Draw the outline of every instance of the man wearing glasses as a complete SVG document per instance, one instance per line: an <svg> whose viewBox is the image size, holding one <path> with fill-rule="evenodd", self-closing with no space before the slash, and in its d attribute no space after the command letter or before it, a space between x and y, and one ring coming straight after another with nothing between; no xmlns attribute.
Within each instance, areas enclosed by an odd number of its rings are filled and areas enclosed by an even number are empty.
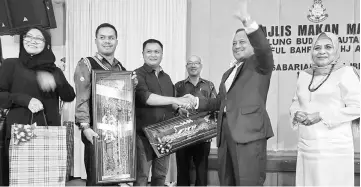
<svg viewBox="0 0 361 187"><path fill-rule="evenodd" d="M74 79L76 91L75 122L80 128L82 130L81 139L85 146L84 155L84 160L87 176L86 186L95 186L96 184L94 153L93 137L99 138L98 134L94 132L92 128L91 106L91 70L102 70L127 71L118 60L113 56L118 43L117 36L117 31L114 26L108 23L103 23L97 27L95 34L96 36L95 43L97 47L98 51L93 57L82 58L78 63L74 75ZM137 81L134 75L132 78L136 84Z"/></svg>
<svg viewBox="0 0 361 187"><path fill-rule="evenodd" d="M196 177L195 186L207 186L208 166L208 158L210 151L210 140L205 141L182 149L176 152L177 166L177 186L190 186L190 168L191 160L193 160L195 166L196 172ZM175 84L177 95L177 97L181 97L187 94L191 94L195 96L209 98L215 98L217 94L212 82L201 78L200 75L202 68L201 58L194 55L189 57L187 61L186 68L188 73L188 77L184 80L180 81Z"/></svg>

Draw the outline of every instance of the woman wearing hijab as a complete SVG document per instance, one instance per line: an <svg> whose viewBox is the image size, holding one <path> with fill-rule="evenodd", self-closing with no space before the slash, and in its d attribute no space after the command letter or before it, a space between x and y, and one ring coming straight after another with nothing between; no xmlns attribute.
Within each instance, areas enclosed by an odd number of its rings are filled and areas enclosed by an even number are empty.
<svg viewBox="0 0 361 187"><path fill-rule="evenodd" d="M290 110L292 125L293 129L298 129L298 153L297 158L296 181L296 186L354 186L354 156L353 133L358 133L360 114L360 84L358 72L352 67L344 65L339 59L340 55L338 37L331 33L325 32L318 35L313 41L312 49L311 53L313 64L310 68L300 73L298 79L296 92Z"/></svg>
<svg viewBox="0 0 361 187"><path fill-rule="evenodd" d="M36 122L38 126L44 126L45 124L43 112L39 112L43 110L49 126L60 126L61 124L59 113L59 98L66 102L70 102L75 98L75 94L73 88L67 81L63 73L55 64L55 57L51 48L51 37L43 28L33 27L20 36L20 49L19 58L14 58L6 59L0 68L0 108L4 108L9 109L5 123L6 139L5 147L7 151L5 155L1 160L6 166L0 168L0 186L4 186L9 185L9 146L11 125L15 123L24 124L29 124L32 114L33 116L33 122Z"/></svg>

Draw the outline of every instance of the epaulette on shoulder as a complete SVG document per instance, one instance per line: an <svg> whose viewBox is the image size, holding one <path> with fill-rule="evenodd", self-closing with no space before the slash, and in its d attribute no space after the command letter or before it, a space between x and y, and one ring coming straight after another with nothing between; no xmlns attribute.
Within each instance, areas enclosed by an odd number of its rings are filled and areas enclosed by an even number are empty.
<svg viewBox="0 0 361 187"><path fill-rule="evenodd" d="M90 73L92 68L92 67L90 62L88 58L86 57L84 58L82 58L80 62L83 62L87 67Z"/></svg>

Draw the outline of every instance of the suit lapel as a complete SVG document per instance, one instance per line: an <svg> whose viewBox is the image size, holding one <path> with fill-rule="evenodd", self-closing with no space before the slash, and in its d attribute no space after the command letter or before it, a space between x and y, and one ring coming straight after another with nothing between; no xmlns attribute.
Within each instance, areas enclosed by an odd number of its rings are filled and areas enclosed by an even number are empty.
<svg viewBox="0 0 361 187"><path fill-rule="evenodd" d="M221 83L222 89L223 89L225 94L226 94L227 90L225 86L225 82L228 78L232 72L235 67L234 65L233 67L226 71L224 75L222 81L221 79Z"/></svg>
<svg viewBox="0 0 361 187"><path fill-rule="evenodd" d="M237 71L234 79L228 91L231 89L232 89L233 85L237 82L240 77L241 77L243 78L239 80L239 82L237 83L242 85L243 88L243 86L251 76L252 75L251 71L247 71L246 63L248 60L246 61L239 67Z"/></svg>
<svg viewBox="0 0 361 187"><path fill-rule="evenodd" d="M231 89L238 78L239 75L241 71L244 72L242 70L246 68L242 68L245 66L245 63L242 63L240 67L238 68L233 81L229 89L227 90L229 91Z"/></svg>
<svg viewBox="0 0 361 187"><path fill-rule="evenodd" d="M243 67L245 64L244 62L237 70L235 77L235 79L233 80L236 80L238 78L239 74L243 68ZM234 81L233 81L233 82L234 82Z"/></svg>
<svg viewBox="0 0 361 187"><path fill-rule="evenodd" d="M224 75L222 82L224 83L228 78L231 73L235 67L234 65L233 67L226 71L228 72L225 73L225 77Z"/></svg>

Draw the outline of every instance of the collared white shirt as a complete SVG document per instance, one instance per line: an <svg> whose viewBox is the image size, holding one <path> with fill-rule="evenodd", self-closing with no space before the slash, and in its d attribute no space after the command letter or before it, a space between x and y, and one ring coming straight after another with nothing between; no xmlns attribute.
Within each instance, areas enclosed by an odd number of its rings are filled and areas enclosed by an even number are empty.
<svg viewBox="0 0 361 187"><path fill-rule="evenodd" d="M234 68L232 73L230 73L235 75L232 75L232 79L230 74L225 83L226 89L227 92L233 81L236 73L239 66L242 65L243 62L236 64L236 67ZM255 22L257 21L252 21L249 25L244 27L245 31L247 34L247 35L255 31L259 28L259 25ZM199 97L196 97L196 104L194 108L197 109L198 109L199 105ZM230 82L228 87L227 86L226 82L228 81ZM224 111L226 111L226 108L224 108Z"/></svg>
<svg viewBox="0 0 361 187"><path fill-rule="evenodd" d="M242 62L235 64L235 68L234 66L232 73L230 74L225 82L226 91L227 93L229 89L233 82L236 75L236 73L238 69L243 63L244 62ZM225 105L224 112L226 112L226 107Z"/></svg>
<svg viewBox="0 0 361 187"><path fill-rule="evenodd" d="M225 82L226 91L228 92L229 89L233 82L236 75L238 68L244 63L242 62L235 64L235 66L232 72L231 73L228 77L226 81Z"/></svg>

